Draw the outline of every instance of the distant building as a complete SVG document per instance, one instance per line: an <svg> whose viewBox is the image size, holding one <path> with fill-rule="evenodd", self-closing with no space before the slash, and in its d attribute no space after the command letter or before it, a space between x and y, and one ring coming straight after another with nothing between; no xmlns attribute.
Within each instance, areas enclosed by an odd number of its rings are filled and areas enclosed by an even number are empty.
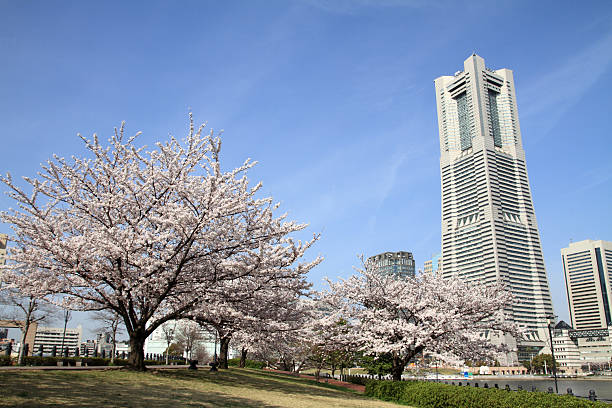
<svg viewBox="0 0 612 408"><path fill-rule="evenodd" d="M83 356L94 356L95 352L97 348L96 341L94 340L87 340L86 342L82 342L80 345L80 355Z"/></svg>
<svg viewBox="0 0 612 408"><path fill-rule="evenodd" d="M569 374L575 374L581 370L581 361L579 349L576 340L571 338L572 327L562 320L555 327L553 331L553 344L556 362L559 364L560 371Z"/></svg>
<svg viewBox="0 0 612 408"><path fill-rule="evenodd" d="M30 349L30 352L38 353L42 344L43 348L43 354L51 354L55 345L58 356L62 354L61 348L63 339L64 348L68 347L70 356L74 354L76 349L80 347L82 335L82 326L80 325L75 328L67 328L64 336L64 328L41 327L39 326L36 332L34 343L34 350Z"/></svg>
<svg viewBox="0 0 612 408"><path fill-rule="evenodd" d="M8 240L8 236L5 234L0 234L0 265L4 265L6 262L7 244Z"/></svg>
<svg viewBox="0 0 612 408"><path fill-rule="evenodd" d="M571 244L561 250L571 323L576 330L594 330L608 328L612 323L612 311L610 301L612 297L612 242L602 241L585 240Z"/></svg>
<svg viewBox="0 0 612 408"><path fill-rule="evenodd" d="M587 363L610 363L612 360L612 327L595 330L577 330L570 332L570 335L577 343L581 361L583 365Z"/></svg>
<svg viewBox="0 0 612 408"><path fill-rule="evenodd" d="M0 234L0 265L4 265L6 262L7 247L8 237L6 234ZM0 271L0 288L2 285L2 271Z"/></svg>
<svg viewBox="0 0 612 408"><path fill-rule="evenodd" d="M432 256L432 259L425 261L424 266L423 272L426 273L437 272L441 270L441 253Z"/></svg>
<svg viewBox="0 0 612 408"><path fill-rule="evenodd" d="M146 339L144 349L145 354L164 354L168 346L168 345L161 326L160 326ZM215 332L201 327L200 333L201 339L197 341L197 348L204 351L210 357L214 356L215 352L219 353L219 345L216 341ZM181 325L184 321L179 320L176 324L175 331L171 344L177 342L177 334L181 329ZM231 344L228 353L228 358L239 357L239 351L234 349Z"/></svg>
<svg viewBox="0 0 612 408"><path fill-rule="evenodd" d="M105 356L109 356L112 351L112 337L110 333L98 333L95 341L98 355L102 355L103 350Z"/></svg>
<svg viewBox="0 0 612 408"><path fill-rule="evenodd" d="M366 262L366 267L370 270L375 271L381 274L389 274L401 277L415 277L415 262L412 253L404 251L400 251L398 252L385 252L368 258Z"/></svg>

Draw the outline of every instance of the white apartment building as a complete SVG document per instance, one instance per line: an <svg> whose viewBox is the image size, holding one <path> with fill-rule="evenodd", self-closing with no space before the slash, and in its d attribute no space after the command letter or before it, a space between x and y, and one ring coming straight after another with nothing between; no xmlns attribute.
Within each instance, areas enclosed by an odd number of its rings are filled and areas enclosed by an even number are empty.
<svg viewBox="0 0 612 408"><path fill-rule="evenodd" d="M464 68L453 75L440 77L435 80L435 86L439 127L442 212L442 257L444 261L443 276L457 276L472 282L486 284L500 281L505 283L519 302L508 311L508 317L529 330L529 338L518 345L518 356L508 356L507 364L516 364L515 358L529 359L543 348L547 337L546 317L553 314L551 297L541 249L540 237L531 194L520 130L513 75L510 69L493 70L486 67L484 59L474 53L464 63ZM512 338L497 339L493 336L492 340L514 345Z"/></svg>

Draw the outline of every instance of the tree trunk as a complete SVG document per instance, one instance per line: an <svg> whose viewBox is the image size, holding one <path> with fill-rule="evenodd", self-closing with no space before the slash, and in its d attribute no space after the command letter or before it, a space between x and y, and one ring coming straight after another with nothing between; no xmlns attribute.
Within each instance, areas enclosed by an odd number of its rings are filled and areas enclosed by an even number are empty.
<svg viewBox="0 0 612 408"><path fill-rule="evenodd" d="M116 353L116 331L113 331L112 334L112 349L111 353L110 364L113 366Z"/></svg>
<svg viewBox="0 0 612 408"><path fill-rule="evenodd" d="M402 376L406 363L409 360L400 358L400 356L394 353L392 361L392 366L391 370L393 381L401 381Z"/></svg>
<svg viewBox="0 0 612 408"><path fill-rule="evenodd" d="M247 354L247 349L243 347L241 350L241 354L239 366L240 368L244 368L246 364Z"/></svg>
<svg viewBox="0 0 612 408"><path fill-rule="evenodd" d="M21 343L18 356L18 365L22 365L23 364L23 360L25 349L25 342L28 330L29 330L30 324L30 316L28 315L27 314L24 327L22 333L21 339Z"/></svg>
<svg viewBox="0 0 612 408"><path fill-rule="evenodd" d="M226 369L228 369L228 358L229 342L230 344L231 337L227 336L229 337L224 337L220 338L220 346L218 362L219 364L219 368Z"/></svg>
<svg viewBox="0 0 612 408"><path fill-rule="evenodd" d="M146 371L144 351L144 345L146 338L144 330L143 330L130 333L130 351L128 359L127 367L130 369L140 371Z"/></svg>

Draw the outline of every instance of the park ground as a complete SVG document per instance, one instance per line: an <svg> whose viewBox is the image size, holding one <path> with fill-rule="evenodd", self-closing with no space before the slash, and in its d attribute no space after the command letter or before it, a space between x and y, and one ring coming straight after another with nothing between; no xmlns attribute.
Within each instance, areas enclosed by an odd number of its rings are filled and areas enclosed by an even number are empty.
<svg viewBox="0 0 612 408"><path fill-rule="evenodd" d="M387 407L398 407L395 404L367 398L354 391L289 375L258 370L232 368L211 374L208 370L189 371L185 369L177 370L153 370L143 373L120 370L92 371L12 371L0 372L0 407L139 407L154 408L177 407L257 407L270 408L285 407L298 408L321 407L358 407L362 408Z"/></svg>

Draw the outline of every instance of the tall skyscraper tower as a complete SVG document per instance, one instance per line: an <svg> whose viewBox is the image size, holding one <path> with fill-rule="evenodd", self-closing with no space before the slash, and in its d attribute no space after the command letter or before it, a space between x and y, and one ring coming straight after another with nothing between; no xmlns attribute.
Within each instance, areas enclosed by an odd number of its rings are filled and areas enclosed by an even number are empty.
<svg viewBox="0 0 612 408"><path fill-rule="evenodd" d="M541 249L539 233L532 201L521 136L512 71L507 69L492 70L486 67L484 59L474 53L464 63L464 69L452 75L436 78L435 85L439 126L442 209L442 257L444 261L443 276L458 276L467 280L485 284L497 281L504 282L515 296L517 303L508 313L509 317L530 332L528 339L519 344L518 359L525 360L544 347L547 336L546 317L553 314L551 298ZM493 341L512 342L512 339L493 339Z"/></svg>

